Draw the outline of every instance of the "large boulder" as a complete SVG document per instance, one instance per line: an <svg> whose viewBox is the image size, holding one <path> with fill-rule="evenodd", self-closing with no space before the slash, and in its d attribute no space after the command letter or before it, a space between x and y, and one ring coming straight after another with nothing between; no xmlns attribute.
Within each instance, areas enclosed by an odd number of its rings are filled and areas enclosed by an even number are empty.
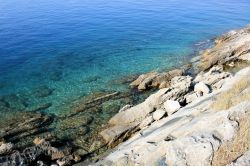
<svg viewBox="0 0 250 166"><path fill-rule="evenodd" d="M209 88L205 83L201 82L200 82L196 84L194 88L194 91L199 94L206 95L204 94L209 94L210 93L210 89Z"/></svg>
<svg viewBox="0 0 250 166"><path fill-rule="evenodd" d="M143 90L147 89L147 88L154 78L158 76L158 73L157 72L153 72L151 73L143 74L141 75L134 81L129 85L132 87L138 87L139 90Z"/></svg>
<svg viewBox="0 0 250 166"><path fill-rule="evenodd" d="M152 88L160 88L160 89L169 87L171 79L175 77L176 76L180 76L184 74L184 70L179 69L175 69L168 72L159 73L157 72L153 72L145 74L140 75L137 79L130 84L131 87L136 87L140 90L144 90Z"/></svg>
<svg viewBox="0 0 250 166"><path fill-rule="evenodd" d="M182 103L185 101L185 96L190 90L192 83L192 77L188 76L176 76L178 77L174 77L171 81L171 88L162 96L163 102L163 103L167 101L168 100L174 100L179 102Z"/></svg>
<svg viewBox="0 0 250 166"><path fill-rule="evenodd" d="M163 88L165 89L162 89L148 97L143 103L139 104L124 111L118 113L113 117L110 119L109 123L114 125L123 124L128 124L134 122L140 122L148 115L159 107L162 102L162 95L164 95L169 89L167 88Z"/></svg>
<svg viewBox="0 0 250 166"><path fill-rule="evenodd" d="M168 116L174 113L180 109L181 107L178 101L171 100L167 100L164 104L164 107L168 114Z"/></svg>

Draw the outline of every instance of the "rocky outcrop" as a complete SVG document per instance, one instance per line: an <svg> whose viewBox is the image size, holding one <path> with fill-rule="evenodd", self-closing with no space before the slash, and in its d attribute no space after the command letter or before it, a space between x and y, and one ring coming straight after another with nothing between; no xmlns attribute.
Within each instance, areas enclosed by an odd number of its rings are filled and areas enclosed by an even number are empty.
<svg viewBox="0 0 250 166"><path fill-rule="evenodd" d="M134 106L126 106L110 120L110 124L114 125L114 126L105 130L100 134L111 144L117 138L131 136L136 131L141 130L139 135L137 135L129 139L125 144L133 144L132 142L138 140L143 140L143 141L134 144L135 147L140 147L140 149L134 149L133 147L128 151L124 152L124 154L130 154L130 150L134 152L138 152L139 156L146 156L144 158L139 157L138 160L132 162L133 164L142 165L150 165L161 162L171 165L179 164L176 165L185 165L185 163L195 162L198 158L202 159L201 162L206 165L211 162L211 157L213 154L215 146L219 146L221 141L214 138L215 133L204 133L202 130L209 131L209 123L212 130L220 125L215 121L224 121L228 124L231 134L231 136L225 135L225 140L229 140L231 138L235 130L236 122L229 123L228 114L219 115L211 114L210 120L208 120L209 116L207 115L203 118L203 112L209 112L211 111L209 107L212 101L212 96L216 96L216 91L220 90L227 80L232 78L231 74L223 71L222 67L215 67L207 72L202 72L194 79L190 76L175 76L170 82L169 88L162 89L150 96L141 104ZM153 148L156 153L153 158L147 157L151 152L144 149L147 148L151 149L151 144L152 144L160 149ZM137 154L132 154L131 158L119 158L119 165L122 160L129 162ZM202 150L207 150L205 154L198 155L196 159L192 156ZM185 152L194 147L198 148L193 150L193 154L185 154ZM133 127L134 122L140 127L135 130L131 130L131 123ZM199 121L200 123L197 128L190 122L194 122ZM151 138L144 142L144 138L152 134L152 140ZM181 108L181 104L185 105L189 103L192 105ZM177 140L175 140L181 136L186 136L184 137ZM192 136L187 136L192 133L196 134ZM167 132L165 134L158 135L163 132ZM183 124L186 127L180 128ZM164 147L164 151L160 148ZM200 119L196 116L201 116ZM211 124L212 120L215 122ZM153 130L160 130L158 132ZM183 153L179 154L181 150ZM181 157L186 156L185 159ZM162 121L161 125L158 124ZM163 144L161 141L158 140L163 140ZM205 98L201 98L203 95ZM164 154L169 154L165 156Z"/></svg>
<svg viewBox="0 0 250 166"><path fill-rule="evenodd" d="M140 90L144 90L152 88L160 88L160 89L169 87L171 79L175 77L176 76L180 76L184 74L184 70L180 69L176 69L168 72L159 73L157 72L153 72L145 74L140 75L137 79L130 84L131 87L137 87L139 91Z"/></svg>
<svg viewBox="0 0 250 166"><path fill-rule="evenodd" d="M215 90L221 88L225 81L225 78L231 77L232 75L232 74L228 72L224 72L222 66L214 66L207 72L205 72L203 71L198 74L194 80L195 84L196 83L202 82L207 85L213 90Z"/></svg>
<svg viewBox="0 0 250 166"><path fill-rule="evenodd" d="M163 105L165 101L170 100L174 100L182 102L184 101L183 95L188 92L192 82L192 77L188 76L180 76L172 79L170 84L171 84L170 88L165 88L160 90L154 94L150 96L142 103L135 106L119 112L115 116L110 119L109 123L114 125L119 124L128 124L134 122L141 122L145 117L159 108L163 108Z"/></svg>
<svg viewBox="0 0 250 166"><path fill-rule="evenodd" d="M182 102L185 100L183 97L190 89L192 82L192 77L188 76L177 76L171 80L169 88L165 88L160 90L154 94L150 96L142 103L132 107L128 106L123 107L115 116L110 119L109 124L112 126L99 133L106 141L110 146L114 146L111 144L118 144L115 142L120 142L126 138L126 139L139 129L146 127L154 121L159 120L165 116L170 115L174 113L181 108L179 101Z"/></svg>
<svg viewBox="0 0 250 166"><path fill-rule="evenodd" d="M219 111L215 111L211 106L215 97L224 91L229 89L246 75L250 75L250 67L239 72L233 77L231 73L223 71L223 66L214 66L208 71L201 71L194 79L190 76L177 76L171 79L169 87L162 89L150 96L141 104L124 109L113 117L109 122L115 126L122 125L128 125L136 122L139 123L139 131L125 142L118 146L118 149L109 155L103 160L97 163L97 165L143 165L147 166L156 165L190 165L194 166L199 165L210 166L213 160L214 153L218 150L221 145L233 139L239 129L238 119L244 118L250 112L250 102L245 102L241 103L227 110ZM249 93L247 88L244 93ZM239 159L239 163L244 162ZM243 157L245 162L247 160Z"/></svg>
<svg viewBox="0 0 250 166"><path fill-rule="evenodd" d="M210 166L212 162L215 151L223 144L233 139L236 134L239 127L237 120L243 118L250 113L250 102L245 102L241 103L227 110L221 111L213 111L210 106L213 101L213 98L219 94L219 93L228 89L235 83L241 79L246 73L250 73L250 68L240 71L234 78L227 78L228 82L220 89L204 96L196 100L190 104L182 108L174 114L157 121L152 122L149 117L147 124L152 124L148 127L144 127L141 131L119 146L117 150L98 163L97 165L105 164L108 165L116 164L121 165L127 164L134 165L143 165L147 166L156 165L190 165L194 166L199 165Z"/></svg>
<svg viewBox="0 0 250 166"><path fill-rule="evenodd" d="M219 64L221 65L232 62L232 61L244 59L244 60L248 60L250 49L250 26L247 27L243 29L231 31L223 35L215 40L215 47L208 49L203 53L201 58L200 69L202 70L206 70L214 66Z"/></svg>

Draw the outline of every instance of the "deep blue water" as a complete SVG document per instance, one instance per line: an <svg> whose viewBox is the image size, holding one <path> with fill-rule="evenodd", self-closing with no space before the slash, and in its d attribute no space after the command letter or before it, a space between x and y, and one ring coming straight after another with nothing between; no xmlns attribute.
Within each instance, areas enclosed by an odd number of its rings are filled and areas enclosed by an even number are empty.
<svg viewBox="0 0 250 166"><path fill-rule="evenodd" d="M58 113L60 106L69 103L80 96L86 95L93 91L104 90L123 90L123 86L114 85L112 80L122 78L126 76L156 70L166 70L172 67L180 65L188 61L193 53L196 44L211 39L220 34L234 28L239 28L250 23L250 0L212 0L208 1L200 0L142 0L138 1L132 0L69 0L65 1L59 0L0 0L0 95L19 94L25 93L27 97L31 95L35 87L46 86L54 90L50 96L43 98L29 98L30 105L51 101L53 105L49 109L49 111Z"/></svg>

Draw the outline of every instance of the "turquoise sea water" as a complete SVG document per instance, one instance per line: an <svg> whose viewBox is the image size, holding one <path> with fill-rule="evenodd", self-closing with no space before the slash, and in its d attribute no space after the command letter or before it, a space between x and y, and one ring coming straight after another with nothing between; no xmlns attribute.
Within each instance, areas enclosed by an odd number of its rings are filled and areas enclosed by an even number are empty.
<svg viewBox="0 0 250 166"><path fill-rule="evenodd" d="M243 27L250 22L250 0L212 0L208 1L200 0L113 0L106 1L102 0L48 0L0 0L0 96L15 94L21 95L25 94L28 106L50 102L52 105L46 111L60 115L61 106L70 103L79 97L87 95L94 91L111 90L124 90L124 86L116 85L113 80L121 79L126 76L157 70L166 70L172 67L181 65L189 60L193 54L197 43L203 42L231 29ZM36 97L32 95L40 88L45 93L45 97Z"/></svg>

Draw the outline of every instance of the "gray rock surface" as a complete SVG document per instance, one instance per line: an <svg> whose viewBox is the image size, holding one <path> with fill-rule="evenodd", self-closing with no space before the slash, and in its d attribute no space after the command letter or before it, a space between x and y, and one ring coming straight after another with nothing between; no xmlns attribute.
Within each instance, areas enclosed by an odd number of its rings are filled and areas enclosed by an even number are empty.
<svg viewBox="0 0 250 166"><path fill-rule="evenodd" d="M235 161L227 165L228 166L250 166L250 151L248 151L240 157Z"/></svg>

